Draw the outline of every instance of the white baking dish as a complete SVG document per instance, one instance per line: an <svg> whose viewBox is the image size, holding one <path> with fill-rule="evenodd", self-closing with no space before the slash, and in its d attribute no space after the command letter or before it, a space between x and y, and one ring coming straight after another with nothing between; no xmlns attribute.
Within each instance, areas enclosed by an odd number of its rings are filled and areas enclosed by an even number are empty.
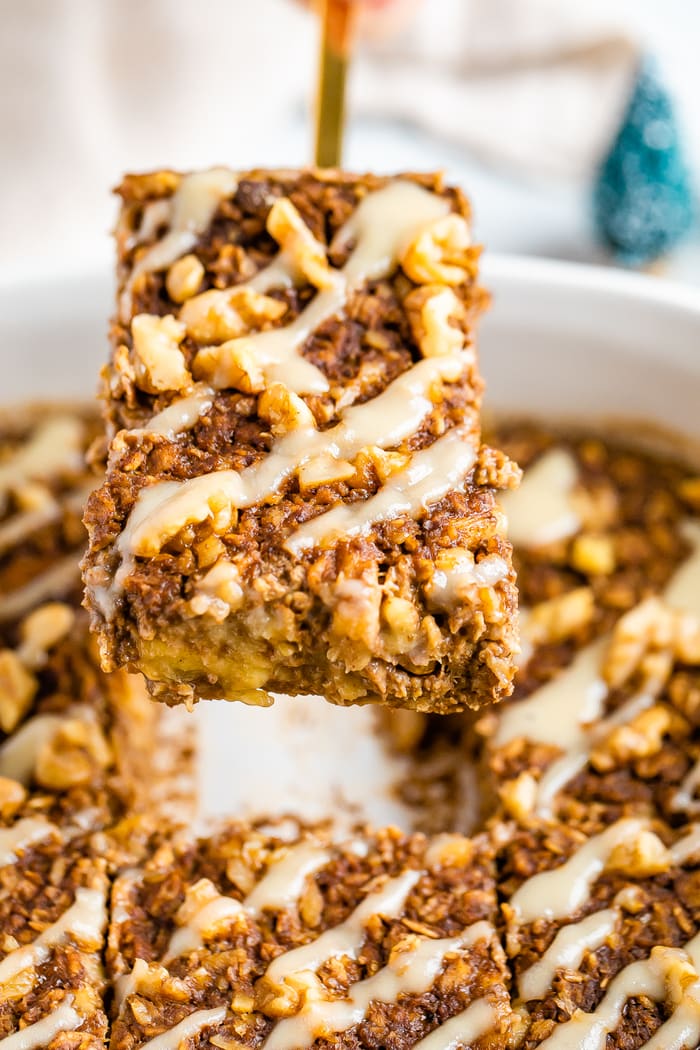
<svg viewBox="0 0 700 1050"><path fill-rule="evenodd" d="M700 439L700 292L654 279L597 268L496 255L485 260L483 277L494 293L494 306L482 329L481 360L488 382L488 404L492 410L561 420L632 421L641 437L649 425L673 430L692 442ZM297 813L313 820L339 812L352 821L365 816L376 821L408 821L408 817L392 794L392 786L401 772L401 760L387 756L373 730L373 714L367 709L335 709L314 698L279 701L272 709L255 709L236 704L206 703L191 716L183 712L183 731L200 730L202 743L201 784L205 814ZM91 396L106 349L106 321L111 309L111 280L107 274L53 282L0 286L0 338L6 371L0 398L5 403L18 400Z"/></svg>

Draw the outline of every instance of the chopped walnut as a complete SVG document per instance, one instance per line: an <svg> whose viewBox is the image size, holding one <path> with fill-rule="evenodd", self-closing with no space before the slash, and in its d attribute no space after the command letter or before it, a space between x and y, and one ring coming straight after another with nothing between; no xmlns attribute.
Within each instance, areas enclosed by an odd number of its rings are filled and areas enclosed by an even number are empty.
<svg viewBox="0 0 700 1050"><path fill-rule="evenodd" d="M36 482L25 480L15 491L15 497L18 508L23 511L28 511L41 510L55 503L54 497L51 491L46 485Z"/></svg>
<svg viewBox="0 0 700 1050"><path fill-rule="evenodd" d="M240 582L240 576L236 566L225 557L221 557L196 585L196 592L190 603L191 610L197 615L208 613L218 620L224 620L232 610L239 608L243 600L243 592Z"/></svg>
<svg viewBox="0 0 700 1050"><path fill-rule="evenodd" d="M615 627L610 645L603 664L603 676L613 688L619 687L636 673L660 689L671 674L674 660L691 664L700 663L700 623L695 617L670 608L661 598L649 598L633 608L620 619Z"/></svg>
<svg viewBox="0 0 700 1050"><path fill-rule="evenodd" d="M471 235L468 223L463 217L456 214L449 214L427 225L402 253L400 259L401 266L407 275L418 284L458 285L475 276L476 265L474 255L471 249Z"/></svg>
<svg viewBox="0 0 700 1050"><path fill-rule="evenodd" d="M183 390L191 384L191 377L185 363L185 357L179 345L185 335L185 326L172 315L161 316L146 314L140 314L134 317L131 327L133 342L133 359L135 379L138 386L149 394L169 390Z"/></svg>
<svg viewBox="0 0 700 1050"><path fill-rule="evenodd" d="M410 454L393 451L386 451L376 446L367 446L360 451L355 461L355 471L358 482L361 479L366 469L370 467L374 470L383 484L393 475L404 469L410 461Z"/></svg>
<svg viewBox="0 0 700 1050"><path fill-rule="evenodd" d="M592 622L595 612L595 601L592 589L588 587L580 587L533 606L528 612L526 633L528 641L535 645L546 644L556 644L565 641L584 629Z"/></svg>
<svg viewBox="0 0 700 1050"><path fill-rule="evenodd" d="M378 581L378 570L375 564L359 578L351 578L339 573L333 592L335 604L331 627L332 635L339 645L338 656L344 660L348 671L366 667L376 650L379 636L382 591Z"/></svg>
<svg viewBox="0 0 700 1050"><path fill-rule="evenodd" d="M498 793L506 813L516 820L523 820L532 815L537 799L537 782L531 773L523 771L517 777L505 781L500 785Z"/></svg>
<svg viewBox="0 0 700 1050"><path fill-rule="evenodd" d="M388 594L383 599L381 605L381 617L384 627L384 640L390 652L401 653L410 649L417 639L420 625L420 613L412 601L405 597Z"/></svg>
<svg viewBox="0 0 700 1050"><path fill-rule="evenodd" d="M452 290L442 285L430 284L413 289L407 296L404 303L414 337L424 358L453 354L463 351L465 346L465 336L460 328L450 323L451 318L460 319L464 313L463 305Z"/></svg>
<svg viewBox="0 0 700 1050"><path fill-rule="evenodd" d="M265 376L254 349L245 338L231 340L220 345L203 348L194 359L193 371L196 378L205 380L218 389L233 388L249 394L262 392L265 386Z"/></svg>
<svg viewBox="0 0 700 1050"><path fill-rule="evenodd" d="M20 629L21 644L18 654L25 665L31 668L40 668L45 662L49 651L68 635L73 625L75 618L75 611L65 603L51 602L35 610L23 622Z"/></svg>
<svg viewBox="0 0 700 1050"><path fill-rule="evenodd" d="M11 778L0 776L0 816L3 820L7 820L11 819L24 802L27 796L27 792L21 783Z"/></svg>
<svg viewBox="0 0 700 1050"><path fill-rule="evenodd" d="M287 304L244 286L223 289L210 289L187 300L180 311L179 320L185 326L188 335L200 343L220 343L241 337L253 331L262 330L279 320L287 310Z"/></svg>
<svg viewBox="0 0 700 1050"><path fill-rule="evenodd" d="M298 911L301 918L305 925L311 928L315 928L319 926L322 919L324 903L323 896L318 887L316 881L312 879L308 879L298 903Z"/></svg>
<svg viewBox="0 0 700 1050"><path fill-rule="evenodd" d="M96 771L108 768L112 761L111 747L97 723L79 718L71 718L65 720L38 753L35 769L35 776L38 783L51 790L67 790L73 787L90 783L94 778Z"/></svg>
<svg viewBox="0 0 700 1050"><path fill-rule="evenodd" d="M451 867L466 867L473 861L475 850L474 842L460 833L442 833L435 836L427 849L425 857L425 865L430 868Z"/></svg>
<svg viewBox="0 0 700 1050"><path fill-rule="evenodd" d="M24 665L15 652L7 649L0 651L0 728L5 734L13 731L27 712L38 689L37 679Z"/></svg>
<svg viewBox="0 0 700 1050"><path fill-rule="evenodd" d="M573 542L570 559L574 569L587 575L609 575L614 572L616 565L615 550L612 537L604 535L595 535L587 533L577 535Z"/></svg>
<svg viewBox="0 0 700 1050"><path fill-rule="evenodd" d="M205 274L205 270L201 261L194 254L187 254L179 259L170 266L166 276L166 288L169 296L174 302L181 303L195 295L199 289Z"/></svg>
<svg viewBox="0 0 700 1050"><path fill-rule="evenodd" d="M673 720L672 712L666 707L659 704L641 712L628 723L615 727L609 735L591 751L590 763L598 772L609 772L622 766L631 761L657 754L663 746L664 737L670 730Z"/></svg>
<svg viewBox="0 0 700 1050"><path fill-rule="evenodd" d="M350 479L356 474L356 467L347 460L336 458L328 454L322 454L309 460L300 467L298 471L299 484L302 491L315 489L322 485Z"/></svg>
<svg viewBox="0 0 700 1050"><path fill-rule="evenodd" d="M671 868L671 856L665 845L653 831L643 830L628 841L620 843L614 848L606 864L606 870L637 878L643 878L663 873Z"/></svg>
<svg viewBox="0 0 700 1050"><path fill-rule="evenodd" d="M287 433L305 428L315 429L315 420L313 414L301 397L292 391L281 382L273 382L261 395L258 402L258 413L261 418L270 424L274 436L281 436Z"/></svg>
<svg viewBox="0 0 700 1050"><path fill-rule="evenodd" d="M325 247L313 234L292 202L286 197L276 199L268 215L267 222L268 231L281 247L284 253L309 282L319 289L331 288L337 279L329 265Z"/></svg>
<svg viewBox="0 0 700 1050"><path fill-rule="evenodd" d="M678 487L678 494L683 501L696 513L700 513L700 477L690 477L682 480Z"/></svg>

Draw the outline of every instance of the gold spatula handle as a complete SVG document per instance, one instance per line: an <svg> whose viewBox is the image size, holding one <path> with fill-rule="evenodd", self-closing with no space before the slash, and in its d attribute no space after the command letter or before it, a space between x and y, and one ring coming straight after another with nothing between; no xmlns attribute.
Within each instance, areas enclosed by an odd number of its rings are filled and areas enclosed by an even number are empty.
<svg viewBox="0 0 700 1050"><path fill-rule="evenodd" d="M341 165L345 111L345 95L347 74L354 33L356 6L351 0L318 0L322 22L321 43L319 61L315 135L315 164L320 167L337 167Z"/></svg>

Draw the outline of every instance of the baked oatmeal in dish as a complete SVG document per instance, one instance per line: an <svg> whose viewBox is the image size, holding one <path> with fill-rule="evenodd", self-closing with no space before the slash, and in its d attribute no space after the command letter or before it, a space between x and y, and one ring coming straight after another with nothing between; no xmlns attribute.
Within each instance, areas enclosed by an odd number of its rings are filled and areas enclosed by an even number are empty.
<svg viewBox="0 0 700 1050"><path fill-rule="evenodd" d="M115 978L115 1011L110 1050L128 1050L151 1045L175 1047L185 1040L220 1048L236 1046L286 1050L311 1046L355 1048L505 1048L512 1025L503 953L495 927L497 913L492 849L488 838L407 836L396 829L358 832L353 839L334 845L320 832L254 827L234 823L208 838L182 838L154 854L145 866L121 876L114 885L107 961L110 975Z"/></svg>
<svg viewBox="0 0 700 1050"><path fill-rule="evenodd" d="M0 418L0 1038L3 1050L100 1050L108 1034L104 961L110 879L122 866L139 860L164 837L170 807L185 817L191 807L190 761L192 745L165 735L162 714L149 699L140 680L121 671L106 676L100 669L96 642L89 632L87 615L81 606L79 561L87 539L81 521L83 504L95 480L83 462L87 445L99 433L94 413L74 406L28 406Z"/></svg>
<svg viewBox="0 0 700 1050"><path fill-rule="evenodd" d="M650 1050L693 1049L700 1040L700 825L690 825L674 836L663 825L644 818L622 818L589 838L570 825L553 822L534 824L510 834L499 856L499 893L505 923L504 941L511 971L513 1008L520 1022L515 1044L524 1048L612 1050L646 1047Z"/></svg>
<svg viewBox="0 0 700 1050"><path fill-rule="evenodd" d="M239 173L217 169L186 175L165 171L126 177L118 191L123 202L117 231L118 304L104 380L109 446L106 483L90 498L86 516L91 548L84 565L87 601L101 644L104 666L142 670L154 694L170 702L222 697L266 705L270 691L319 694L338 704L377 700L393 706L444 713L505 697L512 688L516 596L511 556L495 494L518 483L518 470L502 454L482 445L480 433L481 380L476 359L475 324L488 298L476 278L479 250L471 243L468 202L437 175L382 177L316 171Z"/></svg>

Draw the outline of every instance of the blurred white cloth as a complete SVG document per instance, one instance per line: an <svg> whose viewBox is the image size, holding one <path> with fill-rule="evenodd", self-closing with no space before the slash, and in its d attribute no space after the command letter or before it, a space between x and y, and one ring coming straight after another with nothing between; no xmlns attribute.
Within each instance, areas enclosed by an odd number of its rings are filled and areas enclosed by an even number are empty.
<svg viewBox="0 0 700 1050"><path fill-rule="evenodd" d="M611 5L566 3L559 0L435 0L422 6L401 35L374 45L358 65L353 99L360 110L376 115L390 115L422 124L432 132L462 144L479 158L530 173L572 177L588 175L609 147L630 96L638 58L638 47L611 19Z"/></svg>
<svg viewBox="0 0 700 1050"><path fill-rule="evenodd" d="M313 15L291 0L196 0L3 0L0 40L0 282L38 273L53 276L111 264L109 233L116 207L109 191L124 171L170 165L187 168L225 162L236 167L303 164L311 159L310 101L315 83L317 28ZM351 166L381 170L405 165L424 169L450 165L452 178L466 179L486 222L485 237L503 247L533 248L523 210L529 208L541 241L561 254L580 249L561 240L584 226L578 201L555 208L552 194L568 194L567 185L501 179L470 166L469 155L493 159L502 175L515 170L570 172L584 170L617 119L635 57L612 21L626 8L628 25L632 10L658 11L658 0L511 0L422 0L416 26L360 55L353 79L359 111L381 116L376 133L370 122L353 122L346 159ZM665 0L664 13L653 25L654 44L665 34L667 53L672 55L687 84L686 103L695 114L698 81L693 28L685 32L680 0ZM434 133L432 138L403 130L391 117L418 122ZM441 135L468 149L450 149Z"/></svg>

